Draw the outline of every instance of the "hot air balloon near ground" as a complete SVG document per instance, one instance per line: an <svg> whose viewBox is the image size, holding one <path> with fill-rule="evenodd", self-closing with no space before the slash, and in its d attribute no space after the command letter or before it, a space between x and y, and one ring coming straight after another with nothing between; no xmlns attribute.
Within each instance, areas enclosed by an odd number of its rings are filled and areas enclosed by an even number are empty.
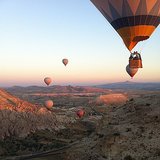
<svg viewBox="0 0 160 160"><path fill-rule="evenodd" d="M62 63L66 66L68 63L68 59L64 58L62 61Z"/></svg>
<svg viewBox="0 0 160 160"><path fill-rule="evenodd" d="M50 84L52 81L53 80L49 77L45 77L47 78L44 78L44 82L48 85L50 85Z"/></svg>
<svg viewBox="0 0 160 160"><path fill-rule="evenodd" d="M131 77L132 79L137 72L138 70L138 68L130 68L129 65L129 63L126 67L127 74L128 73Z"/></svg>
<svg viewBox="0 0 160 160"><path fill-rule="evenodd" d="M140 42L148 39L152 34L159 24L160 22L160 0L91 0L92 2L98 9L122 38L125 45L131 53L132 49ZM138 66L135 68L140 68L143 66ZM130 64L132 61L131 59Z"/></svg>
<svg viewBox="0 0 160 160"><path fill-rule="evenodd" d="M47 100L46 102L45 100L45 105L47 109L51 109L52 108L54 103L53 102L52 100Z"/></svg>
<svg viewBox="0 0 160 160"><path fill-rule="evenodd" d="M84 116L85 112L83 109L79 109L76 113L76 115L80 118L82 118Z"/></svg>

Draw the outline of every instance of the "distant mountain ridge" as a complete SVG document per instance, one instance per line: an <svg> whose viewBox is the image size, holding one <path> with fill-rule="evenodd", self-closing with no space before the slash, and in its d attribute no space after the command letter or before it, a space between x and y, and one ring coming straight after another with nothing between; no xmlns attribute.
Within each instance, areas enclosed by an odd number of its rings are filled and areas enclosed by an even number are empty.
<svg viewBox="0 0 160 160"><path fill-rule="evenodd" d="M100 85L88 86L73 86L69 85L65 86L58 85L48 86L30 86L24 87L20 86L16 86L5 88L5 90L15 95L16 95L18 93L19 94L23 93L21 94L27 93L25 94L34 93L72 93L84 93L101 92L101 93L109 91L113 89L138 90L155 90L159 91L160 89L160 82L154 83L156 82L136 82L127 81L123 82L120 82L104 84ZM14 94L15 92L16 94Z"/></svg>
<svg viewBox="0 0 160 160"><path fill-rule="evenodd" d="M109 90L106 89L93 87L91 86L72 86L70 85L66 86L55 85L51 86L45 86L47 87L39 86L30 86L26 87L16 86L6 88L4 89L13 94L14 93L27 93L25 94L34 93L50 93L48 92L53 93L84 93L101 92L105 92Z"/></svg>
<svg viewBox="0 0 160 160"><path fill-rule="evenodd" d="M111 83L99 85L93 86L99 88L115 89L128 89L143 90L158 90L156 91L160 90L160 82L136 82L127 81L123 82Z"/></svg>

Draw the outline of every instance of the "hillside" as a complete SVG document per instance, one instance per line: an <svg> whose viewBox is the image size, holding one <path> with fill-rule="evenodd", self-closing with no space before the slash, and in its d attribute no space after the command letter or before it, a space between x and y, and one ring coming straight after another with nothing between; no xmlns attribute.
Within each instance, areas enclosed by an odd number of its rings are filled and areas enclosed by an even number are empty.
<svg viewBox="0 0 160 160"><path fill-rule="evenodd" d="M38 106L32 104L26 101L24 101L10 94L4 90L2 89L0 89L0 110L9 109L7 110L12 110L20 112L34 112L38 110Z"/></svg>
<svg viewBox="0 0 160 160"><path fill-rule="evenodd" d="M65 111L57 111L56 114L51 110L47 110L43 105L35 105L14 96L2 89L0 89L0 141L8 137L14 138L19 137L24 137L39 130L43 130L47 129L54 132L59 129L64 128L67 123L72 121L75 119L73 118L68 116L62 115L60 115L59 112L62 114ZM0 152L1 150L2 145L0 146Z"/></svg>

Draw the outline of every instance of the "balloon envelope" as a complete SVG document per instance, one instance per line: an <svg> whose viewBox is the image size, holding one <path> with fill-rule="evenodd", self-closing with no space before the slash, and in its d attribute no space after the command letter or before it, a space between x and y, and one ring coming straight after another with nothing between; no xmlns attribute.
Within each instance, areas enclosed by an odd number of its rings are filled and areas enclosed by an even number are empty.
<svg viewBox="0 0 160 160"><path fill-rule="evenodd" d="M129 65L129 63L126 67L126 70L128 74L132 77L137 73L138 69L139 68L130 68Z"/></svg>
<svg viewBox="0 0 160 160"><path fill-rule="evenodd" d="M160 0L91 0L91 1L98 9L109 22L115 30L116 30L123 40L126 46L130 51L135 47L138 42L148 39L159 24L160 22Z"/></svg>
<svg viewBox="0 0 160 160"><path fill-rule="evenodd" d="M66 66L68 63L68 58L67 60L66 58L62 60L62 63Z"/></svg>
<svg viewBox="0 0 160 160"><path fill-rule="evenodd" d="M53 80L49 77L46 77L45 79L44 77L44 81L48 86L52 81Z"/></svg>
<svg viewBox="0 0 160 160"><path fill-rule="evenodd" d="M83 109L81 109L76 112L76 113L79 118L83 117L85 113Z"/></svg>
<svg viewBox="0 0 160 160"><path fill-rule="evenodd" d="M45 100L45 105L47 109L51 109L53 106L53 101L51 100L47 100L46 102Z"/></svg>

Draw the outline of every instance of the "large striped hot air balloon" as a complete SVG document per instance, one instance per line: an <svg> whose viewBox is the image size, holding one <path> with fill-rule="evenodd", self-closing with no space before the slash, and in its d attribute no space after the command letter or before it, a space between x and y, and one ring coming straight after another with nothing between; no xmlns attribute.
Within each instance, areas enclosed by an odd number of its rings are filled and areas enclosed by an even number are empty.
<svg viewBox="0 0 160 160"><path fill-rule="evenodd" d="M138 42L148 39L159 24L160 22L160 0L91 0L92 2L98 9L109 22L122 38L124 43L130 52L134 47L135 47ZM130 67L133 66L132 62L138 65L135 67L139 68L143 68L139 58L138 62L134 59L129 62Z"/></svg>
<svg viewBox="0 0 160 160"><path fill-rule="evenodd" d="M93 3L100 11L122 38L126 46L129 50L130 51L135 47L138 42L148 39L159 24L160 22L160 0L91 0Z"/></svg>

